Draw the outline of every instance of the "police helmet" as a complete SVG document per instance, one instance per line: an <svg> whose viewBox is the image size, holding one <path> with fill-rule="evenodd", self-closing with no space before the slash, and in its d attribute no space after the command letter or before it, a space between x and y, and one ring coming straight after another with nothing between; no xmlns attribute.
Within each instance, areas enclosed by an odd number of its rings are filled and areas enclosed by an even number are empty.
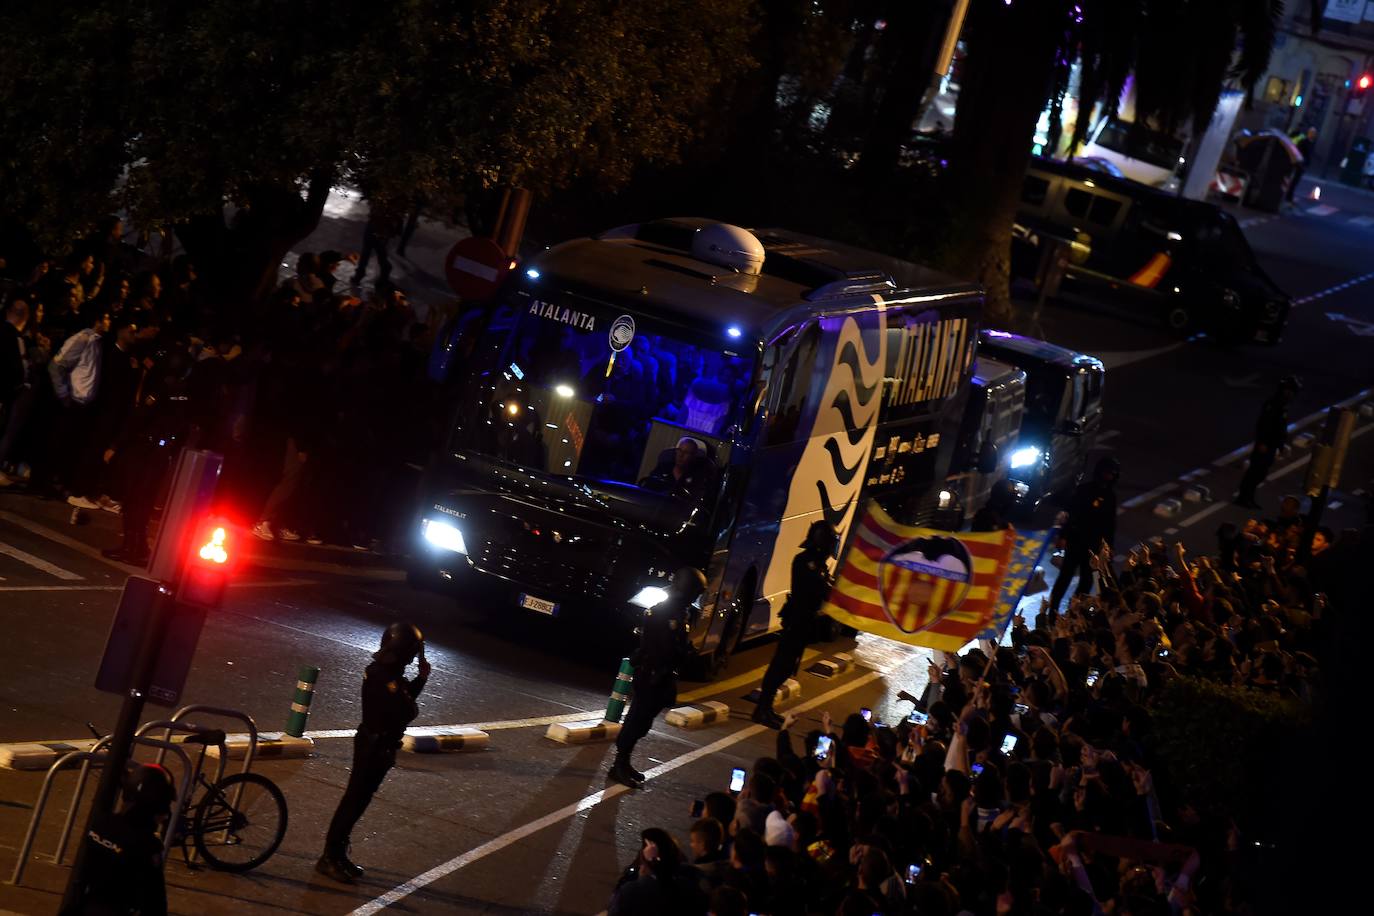
<svg viewBox="0 0 1374 916"><path fill-rule="evenodd" d="M379 651L372 656L379 662L404 665L409 663L417 653L423 641L422 631L413 623L397 621L389 625L383 634Z"/></svg>
<svg viewBox="0 0 1374 916"><path fill-rule="evenodd" d="M693 601L703 593L707 584L704 574L699 570L690 566L684 566L674 573L670 581L670 591L680 596L689 603Z"/></svg>
<svg viewBox="0 0 1374 916"><path fill-rule="evenodd" d="M134 808L156 813L163 813L170 809L176 797L174 785L171 775L164 767L156 764L142 764L134 767L126 773L123 785L123 796L125 801Z"/></svg>

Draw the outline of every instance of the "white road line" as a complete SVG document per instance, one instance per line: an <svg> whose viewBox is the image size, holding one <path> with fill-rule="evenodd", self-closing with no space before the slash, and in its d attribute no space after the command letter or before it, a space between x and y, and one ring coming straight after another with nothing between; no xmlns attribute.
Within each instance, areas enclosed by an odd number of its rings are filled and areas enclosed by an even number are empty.
<svg viewBox="0 0 1374 916"><path fill-rule="evenodd" d="M1210 506L1202 510L1190 517L1179 522L1179 528L1187 528L1226 507L1229 503L1225 501L1217 501Z"/></svg>
<svg viewBox="0 0 1374 916"><path fill-rule="evenodd" d="M36 556L4 542L0 542L0 554L7 555L36 569L65 581L79 581L86 578L78 574L65 569Z"/></svg>
<svg viewBox="0 0 1374 916"><path fill-rule="evenodd" d="M453 873L500 851L546 828L630 791L626 786L618 784L592 794L488 841L417 876L354 910L350 916L371 916ZM750 725L728 736L647 770L644 777L647 782L769 730L765 725ZM882 677L885 672L874 671L795 707L796 711L803 711L817 707Z"/></svg>
<svg viewBox="0 0 1374 916"><path fill-rule="evenodd" d="M110 560L102 555L100 550L81 541L7 510L0 510L0 519L107 565L135 574L141 571L139 568Z"/></svg>
<svg viewBox="0 0 1374 916"><path fill-rule="evenodd" d="M1374 278L1374 271L1357 277L1317 292L1292 300L1292 305L1296 306L1308 304L1352 287L1366 282Z"/></svg>
<svg viewBox="0 0 1374 916"><path fill-rule="evenodd" d="M1139 495L1123 502L1119 508L1118 515L1126 510L1135 508L1161 496L1170 491L1177 485L1177 481L1171 480Z"/></svg>

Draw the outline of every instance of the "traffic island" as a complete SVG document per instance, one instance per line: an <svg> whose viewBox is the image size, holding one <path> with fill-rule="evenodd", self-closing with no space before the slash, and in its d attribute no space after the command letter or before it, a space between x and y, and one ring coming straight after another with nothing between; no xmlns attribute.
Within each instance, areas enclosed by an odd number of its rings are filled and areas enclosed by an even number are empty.
<svg viewBox="0 0 1374 916"><path fill-rule="evenodd" d="M282 732L263 732L258 734L257 744L254 753L254 760L265 759L299 759L312 756L315 741L309 737L295 737ZM246 734L228 734L225 741L225 752L228 759L243 759L250 744L250 736ZM206 749L209 756L219 756L219 747L211 746Z"/></svg>

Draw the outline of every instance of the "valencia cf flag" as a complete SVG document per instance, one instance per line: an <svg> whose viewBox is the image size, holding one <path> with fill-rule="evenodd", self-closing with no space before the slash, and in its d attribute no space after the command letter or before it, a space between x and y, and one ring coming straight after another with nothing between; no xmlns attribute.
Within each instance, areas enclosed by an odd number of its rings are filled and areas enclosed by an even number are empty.
<svg viewBox="0 0 1374 916"><path fill-rule="evenodd" d="M873 503L855 530L847 555L823 611L848 626L906 643L954 652L986 630L993 622L998 595L1016 540L1016 532L955 533L905 526L893 521L880 507Z"/></svg>

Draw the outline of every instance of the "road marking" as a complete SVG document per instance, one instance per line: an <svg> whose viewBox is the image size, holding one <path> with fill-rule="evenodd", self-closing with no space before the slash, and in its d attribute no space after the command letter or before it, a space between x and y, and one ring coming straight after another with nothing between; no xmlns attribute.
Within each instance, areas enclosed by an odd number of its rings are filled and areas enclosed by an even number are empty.
<svg viewBox="0 0 1374 916"><path fill-rule="evenodd" d="M1374 278L1374 272L1370 272L1323 290L1292 300L1293 307L1307 304L1364 283Z"/></svg>
<svg viewBox="0 0 1374 916"><path fill-rule="evenodd" d="M34 568L65 581L79 581L86 578L78 574L65 569L36 556L4 542L0 542L0 554L9 556Z"/></svg>
<svg viewBox="0 0 1374 916"><path fill-rule="evenodd" d="M760 682L768 666L764 665L752 670L720 682L705 685L699 688L680 694L677 699L679 705L693 702L702 698L733 690L738 687ZM803 656L802 662L803 666L824 653L819 650L807 649Z"/></svg>
<svg viewBox="0 0 1374 916"><path fill-rule="evenodd" d="M453 873L500 851L550 826L573 817L630 791L628 787L618 784L594 793L490 840L415 877L354 910L350 916L371 916ZM645 783L770 730L762 725L750 725L707 745L645 771ZM795 707L798 712L815 708L884 676L885 671L873 671Z"/></svg>
<svg viewBox="0 0 1374 916"><path fill-rule="evenodd" d="M1373 389L1363 389L1355 394L1341 401L1323 408L1289 424L1287 432L1290 435L1300 429L1325 417L1331 408L1345 409L1367 398ZM1222 467L1248 455L1253 448L1254 442L1248 442L1211 462L1213 467Z"/></svg>
<svg viewBox="0 0 1374 916"><path fill-rule="evenodd" d="M1189 527L1198 522L1224 508L1230 503L1223 501L1218 501L1190 517L1179 522L1179 527L1184 528Z"/></svg>
<svg viewBox="0 0 1374 916"><path fill-rule="evenodd" d="M1360 216L1352 217L1348 222L1353 225L1364 227L1374 226L1374 216L1362 215Z"/></svg>
<svg viewBox="0 0 1374 916"><path fill-rule="evenodd" d="M1319 204L1305 209L1301 211L1308 215L1320 217L1327 216L1339 212L1339 208L1323 204Z"/></svg>
<svg viewBox="0 0 1374 916"><path fill-rule="evenodd" d="M1135 508L1159 497L1172 490L1177 484L1177 480L1171 480L1139 495L1123 502L1118 510L1118 515L1126 510Z"/></svg>

